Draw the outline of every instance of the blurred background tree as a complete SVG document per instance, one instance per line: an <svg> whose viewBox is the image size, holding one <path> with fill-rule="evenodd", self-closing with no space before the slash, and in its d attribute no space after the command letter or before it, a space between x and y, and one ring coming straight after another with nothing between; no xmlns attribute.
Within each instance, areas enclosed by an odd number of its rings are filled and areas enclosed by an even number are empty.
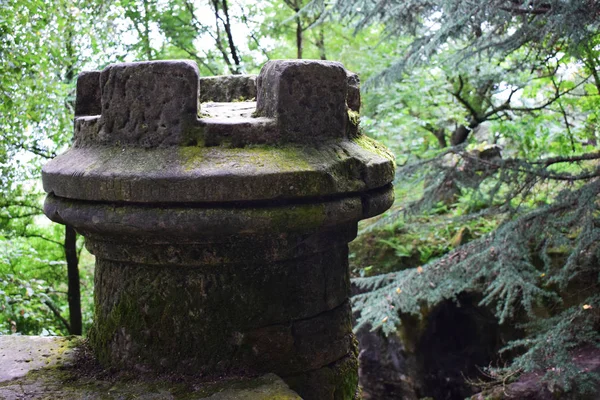
<svg viewBox="0 0 600 400"><path fill-rule="evenodd" d="M396 183L397 203L385 216L365 224L352 246L351 265L358 293L353 302L359 314L358 325L381 330L391 335L407 334L407 327L427 324L449 301L459 305L467 294L475 306L485 310L498 326L521 326L518 334L491 347L485 378L475 363L456 369L457 398L465 397L465 376L494 383L530 371L543 371L548 388L582 393L593 388L593 375L583 374L572 360L572 351L599 344L600 299L598 295L600 226L598 212L600 64L598 29L600 6L596 1L528 0L427 1L423 0L268 0L257 2L246 0L77 0L73 1L9 0L0 3L0 308L0 333L62 334L86 332L92 319L93 287L93 261L72 229L51 225L42 215L41 165L67 147L71 141L75 77L83 70L98 69L116 61L186 58L196 61L203 75L254 73L270 58L304 58L338 60L363 79L362 131L386 143L396 155L399 168ZM420 382L419 395L430 396L427 387L445 388L446 375Z"/></svg>

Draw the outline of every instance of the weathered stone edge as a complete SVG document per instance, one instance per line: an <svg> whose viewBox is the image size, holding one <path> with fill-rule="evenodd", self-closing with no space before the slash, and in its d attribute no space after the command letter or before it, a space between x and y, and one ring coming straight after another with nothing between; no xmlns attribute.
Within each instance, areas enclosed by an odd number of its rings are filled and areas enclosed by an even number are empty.
<svg viewBox="0 0 600 400"><path fill-rule="evenodd" d="M189 385L154 379L135 381L130 378L126 381L103 378L99 376L80 374L80 369L86 366L79 366L75 356L83 347L83 338L75 336L65 337L52 337L0 335L0 348L9 349L2 354L2 358L10 360L0 366L7 367L9 363L22 367L23 371L17 375L10 375L8 369L0 368L0 399L53 399L60 400L85 398L91 400L112 398L168 399L181 398L190 399L235 400L247 399L260 400L298 400L302 398L290 389L277 375L271 373L255 378L229 378L220 382L211 382L204 384ZM106 371L101 374L106 378Z"/></svg>
<svg viewBox="0 0 600 400"><path fill-rule="evenodd" d="M113 202L154 203L196 203L229 202L310 198L363 192L383 187L394 179L394 158L385 148L369 138L362 136L351 140L336 141L317 148L298 146L258 146L241 149L226 149L218 147L175 147L148 150L137 148L101 147L71 149L46 164L42 171L44 190L60 197L83 200Z"/></svg>
<svg viewBox="0 0 600 400"><path fill-rule="evenodd" d="M389 208L394 201L393 190L391 186L359 196L351 196L339 199L310 203L289 204L281 206L247 207L177 207L158 204L156 208L140 205L108 204L71 200L48 195L44 207L44 212L52 221L71 226L87 233L99 233L116 235L153 236L175 235L180 236L200 235L255 234L302 231L335 226L363 219L379 214Z"/></svg>

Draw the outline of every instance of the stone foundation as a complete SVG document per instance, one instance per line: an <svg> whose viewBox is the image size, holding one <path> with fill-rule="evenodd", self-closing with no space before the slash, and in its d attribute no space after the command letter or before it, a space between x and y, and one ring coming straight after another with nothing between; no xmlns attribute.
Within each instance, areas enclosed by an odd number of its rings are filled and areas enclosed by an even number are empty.
<svg viewBox="0 0 600 400"><path fill-rule="evenodd" d="M82 339L77 337L53 337L15 336L0 336L0 398L4 400L63 400L84 399L88 400L127 399L154 400L194 399L221 400L301 400L300 396L292 391L282 380L273 374L249 379L238 378L221 380L216 382L176 379L172 376L140 379L133 374L118 376L94 373L94 366L82 364L82 354L85 350Z"/></svg>

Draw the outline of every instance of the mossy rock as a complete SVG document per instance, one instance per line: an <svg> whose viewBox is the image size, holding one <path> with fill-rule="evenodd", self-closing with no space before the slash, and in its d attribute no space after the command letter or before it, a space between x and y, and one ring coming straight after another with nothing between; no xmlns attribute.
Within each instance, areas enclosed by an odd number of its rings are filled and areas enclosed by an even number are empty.
<svg viewBox="0 0 600 400"><path fill-rule="evenodd" d="M85 349L82 339L78 337L0 336L0 399L50 399L54 400L87 399L93 400L108 399L171 399L254 400L298 400L302 398L291 390L280 378L273 374L269 374L256 378L234 378L213 382L195 382L188 380L181 380L174 376L164 379L120 377L112 376L106 371L89 367L78 354Z"/></svg>

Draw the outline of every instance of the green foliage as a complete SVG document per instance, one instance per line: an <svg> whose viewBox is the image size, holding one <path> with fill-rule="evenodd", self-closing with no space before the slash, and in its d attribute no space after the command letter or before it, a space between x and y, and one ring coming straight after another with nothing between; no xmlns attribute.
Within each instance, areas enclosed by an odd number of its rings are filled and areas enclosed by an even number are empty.
<svg viewBox="0 0 600 400"><path fill-rule="evenodd" d="M0 311L0 334L18 333L36 335L65 335L70 334L58 314L68 320L69 311L66 300L67 291L66 280L66 265L62 248L60 244L62 229L58 226L37 227L36 232L28 231L27 236L21 235L10 238L0 238ZM82 283L85 289L83 298L84 308L84 324L86 331L92 321L92 311L93 293L92 289L93 273L91 262L87 257L80 269Z"/></svg>
<svg viewBox="0 0 600 400"><path fill-rule="evenodd" d="M372 267L366 256L368 272L362 272L357 264L361 259L355 256L353 263L360 277L353 280L363 293L354 297L354 307L361 311L357 327L366 324L389 333L402 324L402 315L417 315L463 293L479 293L482 297L481 306L491 308L500 322L529 321L526 325L529 336L508 346L524 351L504 372L557 369L571 372L556 376L547 373L548 384L558 390L587 390L591 377L563 362L573 350L588 345L600 345L600 316L596 310L600 252L600 185L597 152L567 157L558 156L527 161L519 158L481 158L488 146L470 146L449 148L428 159L400 168L397 182L402 193L406 181L411 186L417 177L424 181L424 189L419 195L366 227L366 235L386 237L379 244L393 250L379 269ZM572 332L587 332L585 336L554 331L558 326L555 317ZM452 193L445 203L425 200L438 197L439 190ZM469 229L468 244L463 239L451 240L462 228ZM568 311L579 310L586 317L566 320ZM422 241L414 241L411 232L421 232ZM548 338L557 338L560 332L561 340L548 345ZM414 257L414 248L421 248L420 257ZM439 181L452 182L454 186L439 185Z"/></svg>
<svg viewBox="0 0 600 400"><path fill-rule="evenodd" d="M1 288L0 307L3 311L0 315L0 333L6 334L18 332L26 334L63 334L67 333L44 302L56 303L58 299L56 291L45 279L39 279L39 275L44 275L44 271L49 265L53 268L60 268L60 262L54 261L50 250L45 248L41 242L37 249L23 240L6 240L1 242L0 253ZM51 256L51 260L40 258L40 256ZM49 280L57 277L48 276Z"/></svg>
<svg viewBox="0 0 600 400"><path fill-rule="evenodd" d="M598 332L598 322L600 317L594 309L600 306L600 296L593 294L586 298L584 306L578 305L566 309L554 316L546 319L538 319L522 326L534 333L525 339L514 341L503 349L504 352L522 348L526 349L524 353L515 358L510 368L496 368L493 373L502 374L507 370L528 372L537 371L545 371L544 380L550 382L552 391L567 392L575 389L580 394L593 393L597 390L596 386L600 377L595 374L581 374L581 367L576 364L574 354L579 354L599 345ZM573 387L575 382L577 386Z"/></svg>
<svg viewBox="0 0 600 400"><path fill-rule="evenodd" d="M550 364L555 368L568 368L560 363L570 350L585 345L600 345L597 287L590 283L590 278L597 280L600 255L600 213L598 201L600 182L595 180L575 191L563 191L552 205L541 207L505 223L494 232L473 241L422 267L407 269L394 273L367 278L356 278L355 284L370 291L354 297L354 305L362 311L357 325L371 324L388 332L394 331L402 322L399 312L420 315L422 307L431 307L465 292L478 292L484 295L480 305L492 307L500 322L511 320L523 309L532 322L526 325L532 335L507 347L525 346L526 352L516 359L511 368L526 371L538 369L547 371ZM561 297L567 289L575 290L578 295L574 306ZM564 262L558 262L552 254L559 247L564 254ZM555 313L552 319L538 319L549 312ZM560 385L567 390L573 382ZM549 346L548 337L555 338Z"/></svg>
<svg viewBox="0 0 600 400"><path fill-rule="evenodd" d="M599 95L597 19L592 16L597 5L562 1L496 2L483 0L472 3L445 0L437 1L339 1L326 7L323 1L313 1L310 6L354 23L358 32L383 26L389 40L397 40L402 49L371 83L386 83L371 87L364 97L368 105L361 119L363 131L387 143L395 152L400 165L396 181L397 205L376 221L367 223L353 248L355 283L362 289L353 304L361 314L358 322L389 333L401 326L403 314L419 315L464 293L477 293L482 297L481 306L491 309L502 324L523 323L527 336L506 348L520 353L501 373L515 377L519 372L544 371L546 382L553 391L586 392L594 378L572 363L573 352L600 344L597 298L600 251L598 247L600 155L597 151ZM413 236L417 231L424 240L416 241ZM445 233L444 224L455 234Z"/></svg>
<svg viewBox="0 0 600 400"><path fill-rule="evenodd" d="M443 56L445 65L452 67L470 62L477 57L487 58L496 55L503 57L526 48L532 49L527 58L544 60L547 55L566 49L574 54L594 40L600 23L596 17L600 6L595 2L566 2L561 0L505 1L479 0L471 2L456 0L440 0L436 1L416 0L339 0L332 2L312 0L307 9L324 11L324 17L339 15L347 21L353 22L357 31L363 30L377 23L383 24L386 28L385 34L386 38L411 37L409 44L401 54L383 74L386 79L396 79L413 67L425 65L438 54ZM455 47L456 51L448 52L448 46Z"/></svg>
<svg viewBox="0 0 600 400"><path fill-rule="evenodd" d="M69 145L71 141L75 75L83 69L95 69L115 60L190 58L196 61L203 75L254 72L268 59L302 57L339 60L366 80L361 117L362 131L392 147L400 166L395 184L397 203L385 216L364 225L350 257L356 284L368 291L355 297L355 308L361 311L359 322L390 332L402 324L401 315L416 314L465 292L481 294L481 305L492 309L502 323L523 322L527 336L506 348L521 353L501 373L541 370L556 389L586 391L592 378L579 372L569 358L572 351L598 345L599 303L597 295L600 228L598 202L600 119L600 48L596 2L534 1L504 1L340 0L332 4L319 0L271 0L262 2L121 0L102 2L91 0L47 2L40 0L12 0L0 3L0 309L0 333L66 334L62 318L68 316L63 232L41 218L40 165ZM85 322L91 321L92 285L92 258L81 251Z"/></svg>
<svg viewBox="0 0 600 400"><path fill-rule="evenodd" d="M350 264L353 275L363 277L368 277L380 274L385 274L426 264L444 255L468 241L479 238L495 229L498 223L496 215L473 215L463 216L463 204L458 204L452 209L441 203L424 214L415 215L409 214L406 209L393 209L376 221L367 223L361 231L358 239L350 244L351 256Z"/></svg>
<svg viewBox="0 0 600 400"><path fill-rule="evenodd" d="M108 3L91 0L49 2L34 0L16 1L0 2L0 242L0 283L3 294L1 298L0 333L19 333L42 334L67 333L61 318L68 317L62 229L48 224L42 214L42 199L39 177L41 165L66 147L71 142L75 77L77 73L90 63L105 62L114 57L115 49L98 54L112 43L114 31Z"/></svg>

